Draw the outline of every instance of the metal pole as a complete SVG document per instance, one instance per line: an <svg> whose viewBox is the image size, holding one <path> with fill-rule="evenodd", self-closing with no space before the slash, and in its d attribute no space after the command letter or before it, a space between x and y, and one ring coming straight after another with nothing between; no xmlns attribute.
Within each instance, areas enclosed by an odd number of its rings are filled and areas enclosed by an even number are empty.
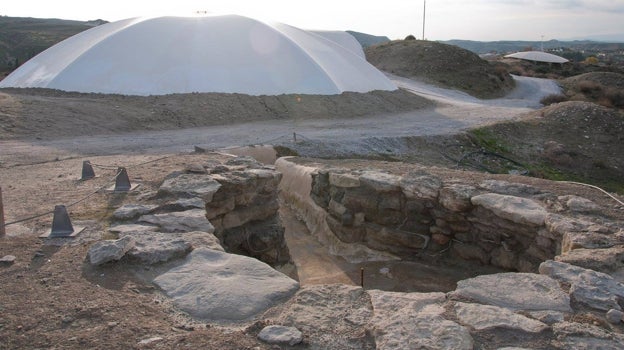
<svg viewBox="0 0 624 350"><path fill-rule="evenodd" d="M2 189L0 186L0 236L4 236L6 233L5 228L4 211L2 197Z"/></svg>
<svg viewBox="0 0 624 350"><path fill-rule="evenodd" d="M360 284L363 289L364 287L364 268L362 267L360 271Z"/></svg>
<svg viewBox="0 0 624 350"><path fill-rule="evenodd" d="M426 0L424 0L423 3L423 23L422 38L423 42L425 39L425 25L426 15L425 17L426 11Z"/></svg>

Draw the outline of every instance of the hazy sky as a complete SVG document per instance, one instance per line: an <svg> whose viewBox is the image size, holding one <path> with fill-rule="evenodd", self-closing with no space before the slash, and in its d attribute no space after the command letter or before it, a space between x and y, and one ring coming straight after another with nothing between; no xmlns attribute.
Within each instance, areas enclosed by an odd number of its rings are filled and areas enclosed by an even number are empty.
<svg viewBox="0 0 624 350"><path fill-rule="evenodd" d="M200 11L211 13L234 13L267 20L273 20L306 29L354 30L376 35L385 35L393 39L403 38L410 33L420 38L422 34L423 0L312 0L215 0L211 1L189 0L152 1L110 0L89 1L81 0L4 0L0 8L0 15L11 16L87 20L100 18L111 21L132 17L168 14L188 16ZM618 36L614 38L624 42L624 0L428 0L425 33L426 38L432 40L462 39L477 40L541 40L562 39Z"/></svg>

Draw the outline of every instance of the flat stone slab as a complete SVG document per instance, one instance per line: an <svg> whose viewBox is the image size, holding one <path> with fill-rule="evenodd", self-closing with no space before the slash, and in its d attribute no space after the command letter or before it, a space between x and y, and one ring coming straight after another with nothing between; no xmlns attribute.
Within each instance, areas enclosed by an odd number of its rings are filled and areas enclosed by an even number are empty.
<svg viewBox="0 0 624 350"><path fill-rule="evenodd" d="M401 293L372 290L368 292L371 297L374 315L369 325L369 332L373 335L377 349L473 349L473 340L468 330L455 322L443 318L444 309L441 305L445 300L445 293Z"/></svg>
<svg viewBox="0 0 624 350"><path fill-rule="evenodd" d="M401 189L406 198L411 199L435 199L438 197L440 188L442 187L442 183L440 179L430 174L420 171L411 171L401 178L400 183Z"/></svg>
<svg viewBox="0 0 624 350"><path fill-rule="evenodd" d="M262 312L295 293L299 286L298 282L275 270L268 265L253 258L203 248L199 248L190 253L187 257L185 263L157 277L154 281L173 301L176 306L193 317L204 320L227 322L243 321Z"/></svg>
<svg viewBox="0 0 624 350"><path fill-rule="evenodd" d="M466 299L483 304L497 306L514 310L549 310L565 312L571 312L569 295L563 291L555 280L547 276L529 273L499 273L501 274L484 275L458 282L456 290L449 295L455 298Z"/></svg>
<svg viewBox="0 0 624 350"><path fill-rule="evenodd" d="M202 209L194 209L186 211L166 213L162 214L145 215L139 218L139 223L146 223L158 226L160 232L184 232L199 231L213 233L215 229L206 217L206 211Z"/></svg>
<svg viewBox="0 0 624 350"><path fill-rule="evenodd" d="M180 175L166 179L159 189L158 194L165 196L172 196L186 198L198 197L202 199L207 203L211 202L214 194L218 191L221 186L222 185L211 177L213 176L206 174L180 174Z"/></svg>
<svg viewBox="0 0 624 350"><path fill-rule="evenodd" d="M537 226L543 226L548 213L538 202L529 199L506 195L491 193L478 195L471 198L472 205L478 205L493 212L495 215L519 224L525 224Z"/></svg>
<svg viewBox="0 0 624 350"><path fill-rule="evenodd" d="M542 263L539 268L539 272L552 278L570 285L570 295L571 299L595 309L605 311L612 309L621 310L618 299L624 299L624 285L619 283L607 274L557 261L548 260Z"/></svg>
<svg viewBox="0 0 624 350"><path fill-rule="evenodd" d="M531 319L525 316L517 314L507 309L495 306L458 302L455 306L456 314L460 323L469 326L478 331L496 328L503 328L533 333L538 333L548 329L547 325L539 321Z"/></svg>
<svg viewBox="0 0 624 350"><path fill-rule="evenodd" d="M557 339L553 344L559 349L589 349L612 350L619 350L624 348L624 336L620 334L603 329L586 323L566 322L563 322L553 325L553 332Z"/></svg>
<svg viewBox="0 0 624 350"><path fill-rule="evenodd" d="M359 178L361 184L368 186L378 192L385 192L400 191L400 183L401 177L396 175L389 174L376 171L364 171Z"/></svg>
<svg viewBox="0 0 624 350"><path fill-rule="evenodd" d="M153 232L158 230L158 227L154 226L141 225L137 224L125 224L121 225L111 226L108 230L109 232L122 234L132 232Z"/></svg>

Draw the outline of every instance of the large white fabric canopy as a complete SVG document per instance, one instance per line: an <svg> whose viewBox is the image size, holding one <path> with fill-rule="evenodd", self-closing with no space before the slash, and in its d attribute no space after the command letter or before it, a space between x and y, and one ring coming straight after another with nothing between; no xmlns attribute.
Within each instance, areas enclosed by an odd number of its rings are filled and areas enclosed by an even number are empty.
<svg viewBox="0 0 624 350"><path fill-rule="evenodd" d="M282 23L267 23L236 15L223 16L134 18L102 25L68 38L33 58L0 82L0 87L39 87L81 92L112 93L132 95L158 95L176 93L209 92L238 93L254 95L274 95L291 93L312 94L339 94L345 91L364 92L375 90L396 90L396 86L379 71L367 62L357 41L345 32L317 32L305 31Z"/></svg>
<svg viewBox="0 0 624 350"><path fill-rule="evenodd" d="M518 52L513 54L505 55L504 58L514 58L528 60L537 62L558 63L565 63L570 61L560 56L540 51L526 51L524 52Z"/></svg>

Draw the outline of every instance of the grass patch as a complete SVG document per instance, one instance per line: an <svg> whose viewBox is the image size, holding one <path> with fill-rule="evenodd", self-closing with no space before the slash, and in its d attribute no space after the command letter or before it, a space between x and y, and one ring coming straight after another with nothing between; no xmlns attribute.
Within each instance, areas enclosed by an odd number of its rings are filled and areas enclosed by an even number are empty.
<svg viewBox="0 0 624 350"><path fill-rule="evenodd" d="M496 133L486 128L476 128L468 131L468 135L477 146L482 148L487 151L495 153L510 154L510 149L508 145L500 139Z"/></svg>

